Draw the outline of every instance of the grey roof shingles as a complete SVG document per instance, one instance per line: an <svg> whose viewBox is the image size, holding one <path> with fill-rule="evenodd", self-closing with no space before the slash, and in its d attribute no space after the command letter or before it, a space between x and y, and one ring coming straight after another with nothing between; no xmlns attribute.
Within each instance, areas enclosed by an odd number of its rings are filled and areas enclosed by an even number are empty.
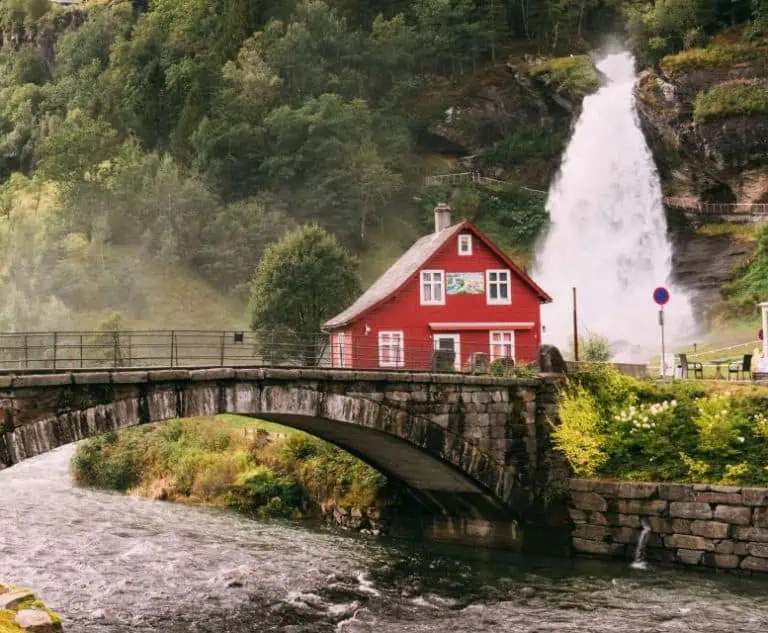
<svg viewBox="0 0 768 633"><path fill-rule="evenodd" d="M423 264L466 223L461 222L436 233L432 233L421 238L417 241L349 307L325 323L323 329L334 329L348 324L358 316L389 296L397 290L416 273Z"/></svg>

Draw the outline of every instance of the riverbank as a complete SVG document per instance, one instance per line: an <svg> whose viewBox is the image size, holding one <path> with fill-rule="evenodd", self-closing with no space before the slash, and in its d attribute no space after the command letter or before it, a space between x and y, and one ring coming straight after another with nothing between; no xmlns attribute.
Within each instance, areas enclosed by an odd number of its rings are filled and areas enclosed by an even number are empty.
<svg viewBox="0 0 768 633"><path fill-rule="evenodd" d="M262 518L322 518L341 527L370 531L377 534L386 529L387 481L381 474L351 455L323 441L287 427L235 415L220 415L213 417L170 421L107 434L86 441L79 445L72 461L72 473L78 484L131 494L151 499L214 507L229 507L245 514Z"/></svg>
<svg viewBox="0 0 768 633"><path fill-rule="evenodd" d="M44 603L37 598L33 592L17 586L0 584L0 633L54 633L62 630L60 617L54 612L46 607Z"/></svg>

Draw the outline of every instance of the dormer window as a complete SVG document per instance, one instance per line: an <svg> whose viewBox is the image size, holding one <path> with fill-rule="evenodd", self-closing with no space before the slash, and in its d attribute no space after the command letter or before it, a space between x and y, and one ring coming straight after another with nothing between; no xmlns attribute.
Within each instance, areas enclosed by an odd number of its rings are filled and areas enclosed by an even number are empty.
<svg viewBox="0 0 768 633"><path fill-rule="evenodd" d="M462 256L468 256L472 255L472 238L471 234L462 234L458 236L458 254Z"/></svg>
<svg viewBox="0 0 768 633"><path fill-rule="evenodd" d="M444 282L444 271L440 270L423 270L421 273L421 305L445 305Z"/></svg>

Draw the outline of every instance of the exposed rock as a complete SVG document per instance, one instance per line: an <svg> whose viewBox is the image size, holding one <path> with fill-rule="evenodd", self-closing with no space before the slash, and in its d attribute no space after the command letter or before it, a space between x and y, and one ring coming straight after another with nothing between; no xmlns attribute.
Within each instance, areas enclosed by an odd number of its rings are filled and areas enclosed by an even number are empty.
<svg viewBox="0 0 768 633"><path fill-rule="evenodd" d="M714 519L737 525L750 525L752 512L749 507L730 506L724 505L718 505L715 509Z"/></svg>
<svg viewBox="0 0 768 633"><path fill-rule="evenodd" d="M768 559L764 558L750 557L744 559L741 564L741 568L743 569L755 571L768 572Z"/></svg>
<svg viewBox="0 0 768 633"><path fill-rule="evenodd" d="M655 158L661 177L665 196L696 199L706 202L736 202L747 203L768 201L768 115L743 115L719 118L700 123L694 121L694 108L698 94L726 81L766 77L768 58L764 53L752 60L736 63L729 67L698 68L679 72L664 71L664 63L659 74L648 70L642 74L635 88L637 107L641 125ZM754 244L733 240L728 235L705 236L697 234L688 223L679 221L671 208L670 224L673 241L673 280L682 286L692 290L694 307L698 312L720 300L719 287L733 278L734 268L745 261L754 250Z"/></svg>
<svg viewBox="0 0 768 633"><path fill-rule="evenodd" d="M654 515L663 515L667 509L667 502L664 500L656 500L622 500L615 502L618 513L623 514Z"/></svg>
<svg viewBox="0 0 768 633"><path fill-rule="evenodd" d="M664 540L666 547L679 548L692 550L713 551L715 550L714 542L699 536L683 535L673 534L675 535L666 536Z"/></svg>
<svg viewBox="0 0 768 633"><path fill-rule="evenodd" d="M719 539L727 538L729 530L729 524L715 521L706 521L696 520L691 523L690 530L693 535Z"/></svg>
<svg viewBox="0 0 768 633"><path fill-rule="evenodd" d="M617 556L623 556L625 552L625 547L623 544L602 542L577 538L573 538L573 543L574 549L578 552L588 554L595 554Z"/></svg>
<svg viewBox="0 0 768 633"><path fill-rule="evenodd" d="M658 484L658 494L661 499L672 501L693 501L693 492L689 485L679 484Z"/></svg>
<svg viewBox="0 0 768 633"><path fill-rule="evenodd" d="M712 512L709 504L698 502L672 502L670 505L670 516L678 518L703 519L712 519Z"/></svg>
<svg viewBox="0 0 768 633"><path fill-rule="evenodd" d="M691 550L683 549L679 549L676 554L676 560L684 564L691 565L698 565L702 558L704 552L700 551Z"/></svg>
<svg viewBox="0 0 768 633"><path fill-rule="evenodd" d="M646 499L652 497L657 490L657 484L633 482L624 482L618 485L618 496L627 499Z"/></svg>
<svg viewBox="0 0 768 633"><path fill-rule="evenodd" d="M551 345L541 345L539 353L539 368L542 373L558 373L562 374L567 373L567 366L558 348Z"/></svg>
<svg viewBox="0 0 768 633"><path fill-rule="evenodd" d="M745 504L755 506L768 506L768 488L744 488L742 491L743 499Z"/></svg>
<svg viewBox="0 0 768 633"><path fill-rule="evenodd" d="M17 612L15 619L15 623L21 628L32 633L53 633L58 630L51 617L45 610L39 609L25 609Z"/></svg>
<svg viewBox="0 0 768 633"><path fill-rule="evenodd" d="M604 498L595 493L587 492L574 492L570 494L573 504L576 509L604 512L607 510L607 504Z"/></svg>
<svg viewBox="0 0 768 633"><path fill-rule="evenodd" d="M750 527L734 527L733 532L733 536L737 539L743 541L763 542L768 543L768 529L764 528Z"/></svg>
<svg viewBox="0 0 768 633"><path fill-rule="evenodd" d="M749 544L747 548L750 555L761 558L768 558L768 544L756 544L752 543L754 544Z"/></svg>
<svg viewBox="0 0 768 633"><path fill-rule="evenodd" d="M16 609L20 604L26 600L33 599L35 595L29 591L25 591L10 591L0 594L0 609Z"/></svg>

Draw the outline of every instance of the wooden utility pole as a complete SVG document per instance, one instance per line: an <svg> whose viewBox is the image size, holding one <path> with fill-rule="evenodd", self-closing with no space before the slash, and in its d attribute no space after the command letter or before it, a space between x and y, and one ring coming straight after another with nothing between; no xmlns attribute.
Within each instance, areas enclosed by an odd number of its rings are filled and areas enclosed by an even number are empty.
<svg viewBox="0 0 768 633"><path fill-rule="evenodd" d="M578 330L577 307L577 298L576 287L572 287L573 295L573 330L574 352L575 361L578 362L579 360L579 353Z"/></svg>

